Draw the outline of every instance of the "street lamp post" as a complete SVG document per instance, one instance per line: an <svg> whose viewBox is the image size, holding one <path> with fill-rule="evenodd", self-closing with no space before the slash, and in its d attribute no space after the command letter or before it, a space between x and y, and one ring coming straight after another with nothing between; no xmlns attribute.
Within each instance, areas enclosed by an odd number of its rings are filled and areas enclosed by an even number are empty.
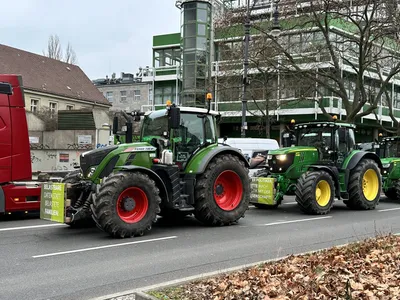
<svg viewBox="0 0 400 300"><path fill-rule="evenodd" d="M245 36L244 41L245 45L244 46L243 72L242 95L242 114L241 135L242 139L246 137L247 121L246 123L247 101L246 93L247 91L247 87L249 83L248 78L249 53L250 27L251 29L250 18L250 0L247 0L246 19L245 18L244 31ZM275 37L280 34L279 16L278 7L278 2L281 0L275 0L275 9L273 15L274 18L273 23L271 30L271 35ZM259 0L253 0L253 7L257 2ZM267 117L269 119L269 111Z"/></svg>
<svg viewBox="0 0 400 300"><path fill-rule="evenodd" d="M244 26L245 32L244 30L245 35L244 44L245 42L244 49L243 72L242 95L242 116L241 133L241 137L245 139L247 126L246 120L247 102L246 91L247 93L248 78L247 76L249 60L248 58L249 54L248 52L250 35L250 26L251 28L250 19L250 0L247 0L247 5L246 18ZM258 0L253 0L256 1Z"/></svg>

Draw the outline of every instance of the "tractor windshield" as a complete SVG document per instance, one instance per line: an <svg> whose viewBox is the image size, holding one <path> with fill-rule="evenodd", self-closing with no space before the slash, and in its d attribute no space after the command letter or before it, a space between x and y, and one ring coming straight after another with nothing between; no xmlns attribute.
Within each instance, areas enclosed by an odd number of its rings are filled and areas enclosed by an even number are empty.
<svg viewBox="0 0 400 300"><path fill-rule="evenodd" d="M159 136L159 137L163 136L163 132L168 131L168 117L165 115L160 115L156 113L152 114L151 114L144 119L142 127L142 140L145 141L147 136L147 138L149 138L155 136Z"/></svg>
<svg viewBox="0 0 400 300"><path fill-rule="evenodd" d="M389 140L385 142L385 157L398 157L400 153L399 152L399 146L398 148L399 141L395 140Z"/></svg>
<svg viewBox="0 0 400 300"><path fill-rule="evenodd" d="M304 146L317 147L317 148L322 146L326 147L327 146L331 146L332 138L332 128L322 127L307 127L305 128L299 129L297 134L298 138L297 137L298 141L298 146Z"/></svg>

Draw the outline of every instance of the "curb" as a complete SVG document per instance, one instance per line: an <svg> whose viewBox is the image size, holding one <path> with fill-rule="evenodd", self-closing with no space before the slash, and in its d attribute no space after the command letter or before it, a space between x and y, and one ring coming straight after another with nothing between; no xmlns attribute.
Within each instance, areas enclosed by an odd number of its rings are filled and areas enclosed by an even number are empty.
<svg viewBox="0 0 400 300"><path fill-rule="evenodd" d="M305 252L294 254L292 254L280 257L237 266L207 273L195 275L161 283L125 291L119 293L111 294L99 297L93 298L90 300L108 300L116 298L125 296L134 295L134 300L160 300L150 295L146 294L146 292L154 290L167 288L191 282L197 280L203 280L212 277L233 272L263 264L279 261L292 256L299 256L318 253L319 252L328 250L334 248L342 248L352 244L361 242L366 239L370 238L374 238L377 236L369 236L371 237L366 237L362 240L358 240L339 245L322 248ZM392 235L400 235L399 233Z"/></svg>
<svg viewBox="0 0 400 300"><path fill-rule="evenodd" d="M160 300L156 298L143 292L137 292L135 293L134 294L135 300Z"/></svg>

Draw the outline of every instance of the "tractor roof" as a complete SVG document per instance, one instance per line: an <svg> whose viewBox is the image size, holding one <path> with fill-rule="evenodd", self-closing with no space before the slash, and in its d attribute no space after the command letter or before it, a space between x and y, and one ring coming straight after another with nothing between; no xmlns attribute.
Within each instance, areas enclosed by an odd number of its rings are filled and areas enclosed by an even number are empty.
<svg viewBox="0 0 400 300"><path fill-rule="evenodd" d="M179 107L182 114L183 113L192 113L203 114L207 114L207 109L202 108L188 107ZM146 112L145 116L150 114L154 117L159 117L165 115L167 110L165 109L160 109L162 110L150 111ZM210 110L209 113L211 115L216 116L221 114L217 112Z"/></svg>
<svg viewBox="0 0 400 300"><path fill-rule="evenodd" d="M326 121L328 122L315 122L303 123L295 125L295 129L311 127L340 127L355 128L357 127L353 124L348 123L330 122Z"/></svg>

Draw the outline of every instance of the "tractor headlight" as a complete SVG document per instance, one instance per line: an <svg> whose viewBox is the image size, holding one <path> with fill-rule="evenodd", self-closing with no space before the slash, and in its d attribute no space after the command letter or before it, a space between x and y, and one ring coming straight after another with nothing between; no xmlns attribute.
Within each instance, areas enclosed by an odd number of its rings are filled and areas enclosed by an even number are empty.
<svg viewBox="0 0 400 300"><path fill-rule="evenodd" d="M285 154L281 154L283 155L278 155L277 154L276 159L280 161L285 161L287 159L287 155Z"/></svg>
<svg viewBox="0 0 400 300"><path fill-rule="evenodd" d="M270 160L274 157L272 155L267 155L267 160Z"/></svg>
<svg viewBox="0 0 400 300"><path fill-rule="evenodd" d="M390 167L390 163L382 165L383 168L385 169Z"/></svg>
<svg viewBox="0 0 400 300"><path fill-rule="evenodd" d="M94 173L96 171L96 167L91 167L90 169L87 177L91 177Z"/></svg>

